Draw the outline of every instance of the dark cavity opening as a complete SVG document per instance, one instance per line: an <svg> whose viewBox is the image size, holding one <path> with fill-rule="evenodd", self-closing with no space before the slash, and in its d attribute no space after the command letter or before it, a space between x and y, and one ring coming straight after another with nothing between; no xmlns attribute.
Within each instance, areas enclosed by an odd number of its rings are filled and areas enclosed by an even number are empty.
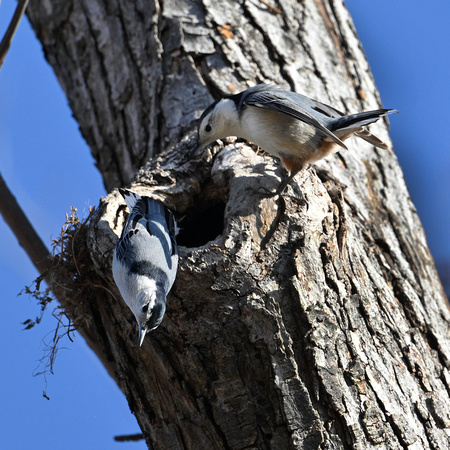
<svg viewBox="0 0 450 450"><path fill-rule="evenodd" d="M206 243L215 239L222 234L224 225L224 219L225 203L218 201L205 206L202 210L201 206L188 212L185 217L178 221L180 231L177 237L177 243L182 246L189 247L197 247L205 245Z"/></svg>

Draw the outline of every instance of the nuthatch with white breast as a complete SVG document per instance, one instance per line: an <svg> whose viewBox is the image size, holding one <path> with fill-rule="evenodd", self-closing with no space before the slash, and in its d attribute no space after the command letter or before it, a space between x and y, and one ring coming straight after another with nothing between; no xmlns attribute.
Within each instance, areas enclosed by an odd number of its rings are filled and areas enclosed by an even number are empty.
<svg viewBox="0 0 450 450"><path fill-rule="evenodd" d="M147 332L152 330L159 326L164 316L166 308L166 297L175 280L178 263L177 245L175 240L176 224L172 213L156 200L148 197L142 197L137 194L121 188L120 193L124 198L130 211L120 239L114 254L112 269L115 282L124 300L135 316L139 326L139 345L141 345Z"/></svg>
<svg viewBox="0 0 450 450"><path fill-rule="evenodd" d="M378 138L370 133L366 126L387 115L398 112L393 109L382 109L346 115L334 108L297 93L285 90L272 85L260 84L237 94L226 97L210 105L200 117L198 129L198 145L191 151L191 155L198 149L202 149L216 140L230 136L236 136L253 142L267 152L279 158L289 174L281 183L275 194L280 194L298 172L302 170L309 163L315 162L339 150L339 147L347 149L343 141L353 134L380 148L387 149L387 145Z"/></svg>

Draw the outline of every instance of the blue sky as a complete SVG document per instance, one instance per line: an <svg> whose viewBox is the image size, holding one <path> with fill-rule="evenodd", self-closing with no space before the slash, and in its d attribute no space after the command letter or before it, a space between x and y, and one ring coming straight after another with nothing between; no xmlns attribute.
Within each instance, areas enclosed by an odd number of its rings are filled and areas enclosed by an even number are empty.
<svg viewBox="0 0 450 450"><path fill-rule="evenodd" d="M22 331L21 321L39 316L39 309L31 298L16 295L38 275L11 232L0 217L0 282L2 286L0 352L3 368L0 378L0 400L3 412L0 424L0 447L18 449L71 448L137 449L146 448L144 443L115 443L112 436L138 432L139 428L122 394L78 335L73 342L65 341L56 361L55 374L47 377L47 388L42 376L32 376L43 353L43 341L55 329L55 320L47 313L41 324L28 331ZM430 247L439 265L450 261L449 225L450 221L450 130L447 107L450 103L450 58L448 44L450 40L450 2L444 0L425 3L416 0L374 1L349 0L347 4L352 14L385 106L400 109L400 114L391 117L391 136L412 197L425 227ZM81 217L86 216L89 205L96 205L105 191L89 150L81 137L64 95L26 19L21 24L0 75L0 171L46 244L57 235L71 206L77 207ZM16 1L3 0L0 10L0 35L4 33ZM41 392L45 389L51 400L44 399Z"/></svg>
<svg viewBox="0 0 450 450"><path fill-rule="evenodd" d="M393 140L394 149L404 173L410 194L418 211L426 232L429 245L438 266L443 267L446 263L448 272L450 268L450 134L449 118L450 90L449 86L450 74L450 2L443 0L424 2L417 0L382 0L372 1L348 0L346 4L351 12L384 105L400 110L400 114L391 117L390 135Z"/></svg>

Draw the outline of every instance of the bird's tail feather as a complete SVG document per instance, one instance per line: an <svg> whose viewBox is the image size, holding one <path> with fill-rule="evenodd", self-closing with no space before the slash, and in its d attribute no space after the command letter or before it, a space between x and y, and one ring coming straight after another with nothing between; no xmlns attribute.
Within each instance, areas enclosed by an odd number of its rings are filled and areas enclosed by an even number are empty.
<svg viewBox="0 0 450 450"><path fill-rule="evenodd" d="M122 188L119 188L119 192L123 197L128 207L130 212L134 209L139 200L143 200L138 204L137 210L135 212L148 219L155 215L160 215L165 216L169 213L171 214L164 206L164 205L157 200L146 196L142 197L138 194Z"/></svg>
<svg viewBox="0 0 450 450"><path fill-rule="evenodd" d="M363 139L373 145L382 149L386 150L390 148L389 145L384 142L379 138L371 133L367 128L363 127L360 131L355 132L355 135Z"/></svg>
<svg viewBox="0 0 450 450"><path fill-rule="evenodd" d="M353 132L359 137L378 147L386 149L389 148L384 142L374 135L365 127L377 121L382 117L395 113L398 113L398 110L392 109L381 109L377 110L369 111L344 116L336 119L331 127L331 131L339 137L351 134Z"/></svg>
<svg viewBox="0 0 450 450"><path fill-rule="evenodd" d="M391 114L399 112L393 109L380 109L378 110L369 111L343 116L338 118L332 123L331 131L335 133L344 134L348 131L361 127L366 126L377 121L382 117Z"/></svg>
<svg viewBox="0 0 450 450"><path fill-rule="evenodd" d="M140 195L123 188L119 188L120 193L123 197L128 207L130 212L135 207L136 203L141 197Z"/></svg>

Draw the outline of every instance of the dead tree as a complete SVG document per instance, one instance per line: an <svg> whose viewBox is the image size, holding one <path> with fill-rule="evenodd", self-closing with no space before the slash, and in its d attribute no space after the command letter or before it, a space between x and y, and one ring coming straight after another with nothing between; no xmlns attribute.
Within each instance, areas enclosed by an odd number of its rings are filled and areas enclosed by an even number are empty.
<svg viewBox="0 0 450 450"><path fill-rule="evenodd" d="M220 449L225 448L337 448L448 449L450 419L449 310L419 218L410 199L394 152L376 149L361 140L349 141L350 149L317 164L297 178L309 205L299 205L292 190L288 190L279 226L265 247L260 244L279 212L280 201L261 195L279 184L280 164L246 144L229 138L189 161L186 157L194 142L195 119L212 100L259 82L273 82L353 113L381 106L374 82L349 15L341 0L287 1L258 0L209 2L180 0L123 2L50 0L29 3L28 16L61 84L110 194L102 199L90 220L71 226L49 276L66 312L111 373L126 396L150 448ZM121 299L112 279L110 261L127 212L115 188L131 184L133 190L160 198L182 221L179 271L162 325L138 348L136 321ZM372 127L378 136L388 141L386 122Z"/></svg>

